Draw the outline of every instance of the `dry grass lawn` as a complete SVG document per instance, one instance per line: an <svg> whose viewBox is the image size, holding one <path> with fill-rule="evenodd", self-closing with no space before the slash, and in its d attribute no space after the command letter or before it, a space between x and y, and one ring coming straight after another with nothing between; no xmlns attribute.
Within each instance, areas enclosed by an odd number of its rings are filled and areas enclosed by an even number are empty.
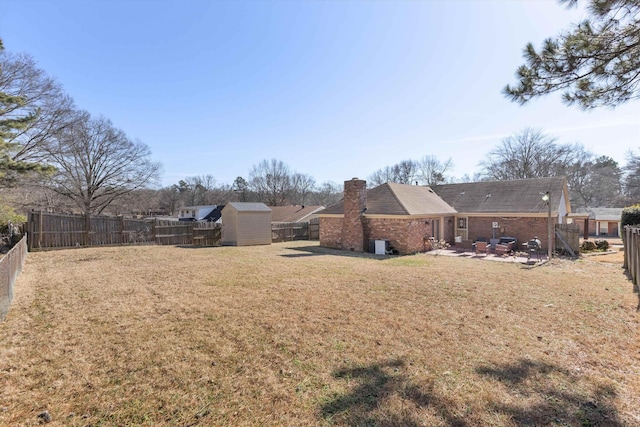
<svg viewBox="0 0 640 427"><path fill-rule="evenodd" d="M571 261L557 260L539 267L422 254L382 259L322 249L308 241L257 247L185 248L154 246L86 249L31 253L16 286L13 306L0 328L0 425L38 425L40 412L49 412L52 426L152 425L157 426L277 425L290 426L374 425L387 426L640 426L640 318L638 298L615 255Z"/></svg>

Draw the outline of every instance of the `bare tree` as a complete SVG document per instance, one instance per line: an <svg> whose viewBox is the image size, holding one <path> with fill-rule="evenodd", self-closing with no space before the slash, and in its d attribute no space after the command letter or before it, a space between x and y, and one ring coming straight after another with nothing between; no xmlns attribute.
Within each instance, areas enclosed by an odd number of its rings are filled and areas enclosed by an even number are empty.
<svg viewBox="0 0 640 427"><path fill-rule="evenodd" d="M375 171L368 177L367 182L368 187L374 187L390 182L396 182L396 176L394 172L393 166L386 166L382 168Z"/></svg>
<svg viewBox="0 0 640 427"><path fill-rule="evenodd" d="M5 174L4 185L14 185L18 176L15 172L22 172L31 170L39 172L51 172L51 169L41 167L46 161L47 152L46 148L55 135L75 121L78 117L75 113L73 102L62 90L59 84L42 70L37 67L33 58L25 54L13 54L4 51L0 42L0 98L2 99L0 109L0 128L11 127L10 131L1 132L5 151L4 163L15 173Z"/></svg>
<svg viewBox="0 0 640 427"><path fill-rule="evenodd" d="M417 176L420 183L430 186L433 185L443 184L450 180L447 175L448 171L454 167L451 157L443 163L438 160L434 155L426 155L417 164Z"/></svg>
<svg viewBox="0 0 640 427"><path fill-rule="evenodd" d="M464 174L458 181L463 183L472 182L479 182L483 180L483 177L481 173L475 172L472 176L467 173Z"/></svg>
<svg viewBox="0 0 640 427"><path fill-rule="evenodd" d="M58 193L71 199L86 214L99 214L113 202L127 194L156 182L162 165L150 160L151 153L149 147L143 143L130 140L124 132L114 127L110 121L104 118L92 119L86 112L80 120L58 133L54 142L48 145L47 150L51 164L59 171L53 176L50 188Z"/></svg>
<svg viewBox="0 0 640 427"><path fill-rule="evenodd" d="M305 174L298 173L294 173L291 178L292 185L292 189L291 202L298 205L304 205L306 200L310 194L314 191L315 185L315 179L309 175Z"/></svg>
<svg viewBox="0 0 640 427"><path fill-rule="evenodd" d="M181 196L181 200L185 206L192 206L213 204L212 198L213 198L212 192L216 189L216 179L211 175L201 175L199 176L188 177L178 182L178 189Z"/></svg>
<svg viewBox="0 0 640 427"><path fill-rule="evenodd" d="M333 204L337 202L341 199L343 191L341 186L331 181L327 181L316 187L316 190L309 195L308 203L311 205L315 205L328 206Z"/></svg>
<svg viewBox="0 0 640 427"><path fill-rule="evenodd" d="M372 173L368 178L369 186L377 186L389 182L405 184L412 184L417 181L419 170L418 164L412 160L404 160L392 166L387 166Z"/></svg>
<svg viewBox="0 0 640 427"><path fill-rule="evenodd" d="M256 193L264 203L270 206L281 206L287 204L292 188L291 172L288 166L281 161L274 159L261 161L258 165L254 165L250 172L248 185L250 189Z"/></svg>
<svg viewBox="0 0 640 427"><path fill-rule="evenodd" d="M495 180L508 180L555 176L563 174L565 168L574 158L575 146L569 145L560 145L556 143L556 139L546 135L542 130L527 128L520 132L503 139L498 147L490 152L480 165L483 169L483 175L486 179Z"/></svg>

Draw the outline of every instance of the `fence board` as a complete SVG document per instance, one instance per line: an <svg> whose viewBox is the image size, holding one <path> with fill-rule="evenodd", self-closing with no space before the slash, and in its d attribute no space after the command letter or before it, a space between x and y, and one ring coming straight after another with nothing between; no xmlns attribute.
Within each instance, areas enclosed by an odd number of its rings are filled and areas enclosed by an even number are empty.
<svg viewBox="0 0 640 427"><path fill-rule="evenodd" d="M27 238L25 235L0 261L0 321L4 320L7 314L12 301L14 284L19 274L22 270L27 253Z"/></svg>
<svg viewBox="0 0 640 427"><path fill-rule="evenodd" d="M213 223L194 223L192 242L194 246L219 246L221 242L222 235L221 234L222 229L220 225Z"/></svg>
<svg viewBox="0 0 640 427"><path fill-rule="evenodd" d="M84 215L58 214L44 212L32 211L28 215L27 228L29 237L28 250L110 245L129 244L152 242L151 226L148 221L141 220L125 219L121 217L91 217L88 221Z"/></svg>
<svg viewBox="0 0 640 427"><path fill-rule="evenodd" d="M625 226L624 233L625 266L633 284L635 285L634 289L638 292L638 286L640 281L639 277L640 273L640 226Z"/></svg>
<svg viewBox="0 0 640 427"><path fill-rule="evenodd" d="M84 215L57 214L35 211L30 211L26 229L29 235L29 250L67 248L73 247L154 243L160 245L181 245L216 246L221 244L221 224L207 222L184 222L172 220L157 220L151 221L132 219L126 219L122 217L104 217L98 216L87 219ZM315 219L308 223L272 223L272 242L300 240L319 240L319 220Z"/></svg>
<svg viewBox="0 0 640 427"><path fill-rule="evenodd" d="M279 242L299 240L309 240L309 223L304 223L289 222L287 223L272 223L271 227L272 229L272 242Z"/></svg>
<svg viewBox="0 0 640 427"><path fill-rule="evenodd" d="M580 227L576 224L555 224L555 232L562 235L562 237L555 240L555 251L558 253L573 252L572 257L579 253L580 249ZM563 239L568 244L572 251L569 251L564 245Z"/></svg>

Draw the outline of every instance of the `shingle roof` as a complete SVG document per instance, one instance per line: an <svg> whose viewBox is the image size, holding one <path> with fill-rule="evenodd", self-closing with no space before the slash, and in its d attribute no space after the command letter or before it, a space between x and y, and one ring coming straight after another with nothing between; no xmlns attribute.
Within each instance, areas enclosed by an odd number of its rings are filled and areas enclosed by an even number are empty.
<svg viewBox="0 0 640 427"><path fill-rule="evenodd" d="M621 221L621 219L623 208L600 208L586 207L588 208L579 210L580 213L585 212L589 214L589 218L594 220L605 221Z"/></svg>
<svg viewBox="0 0 640 427"><path fill-rule="evenodd" d="M291 206L274 206L270 207L272 211L272 222L298 222L304 219L310 215L322 209L324 206L307 206L293 205Z"/></svg>
<svg viewBox="0 0 640 427"><path fill-rule="evenodd" d="M223 209L225 205L218 205L209 213L201 220L214 222L219 220L221 217L222 213L222 209Z"/></svg>
<svg viewBox="0 0 640 427"><path fill-rule="evenodd" d="M565 194L566 180L562 177L528 179L504 181L487 181L451 184L438 185L432 187L437 194L460 213L544 213L548 209L546 203L542 200L541 195L549 191L551 199L551 206L556 207L560 205L562 195Z"/></svg>
<svg viewBox="0 0 640 427"><path fill-rule="evenodd" d="M367 199L365 215L429 215L433 216L446 215L452 215L457 212L439 197L431 188L423 186L414 186L405 184L387 183L371 189L367 190ZM319 212L319 214L344 214L344 200L341 201Z"/></svg>
<svg viewBox="0 0 640 427"><path fill-rule="evenodd" d="M238 211L250 212L271 211L271 209L263 203L255 202L231 202L226 206L231 206Z"/></svg>

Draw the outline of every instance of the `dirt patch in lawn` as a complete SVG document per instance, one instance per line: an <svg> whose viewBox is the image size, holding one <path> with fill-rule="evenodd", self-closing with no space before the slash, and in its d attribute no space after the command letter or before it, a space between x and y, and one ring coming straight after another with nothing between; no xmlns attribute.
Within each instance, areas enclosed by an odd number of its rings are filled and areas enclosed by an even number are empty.
<svg viewBox="0 0 640 427"><path fill-rule="evenodd" d="M516 426L525 425L613 426L640 425L640 319L637 296L619 264L589 258L576 261L558 260L533 269L519 264L422 255L380 258L322 249L307 241L255 247L183 248L154 246L71 250L30 254L16 287L13 305L0 329L0 425L37 425L48 411L52 425L88 426L109 425L290 425Z"/></svg>

